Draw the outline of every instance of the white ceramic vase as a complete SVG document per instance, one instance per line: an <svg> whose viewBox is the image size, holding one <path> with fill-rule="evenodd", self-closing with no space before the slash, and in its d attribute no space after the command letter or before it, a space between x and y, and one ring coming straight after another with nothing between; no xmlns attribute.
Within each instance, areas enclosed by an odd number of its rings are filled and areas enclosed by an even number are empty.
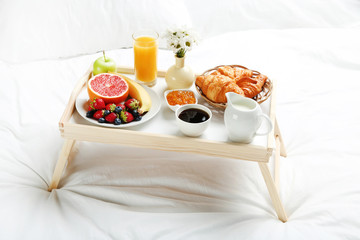
<svg viewBox="0 0 360 240"><path fill-rule="evenodd" d="M195 80L195 75L191 68L185 65L185 56L181 58L179 58L175 56L175 64L168 69L166 73L165 78L168 88L169 89L187 89L191 87Z"/></svg>

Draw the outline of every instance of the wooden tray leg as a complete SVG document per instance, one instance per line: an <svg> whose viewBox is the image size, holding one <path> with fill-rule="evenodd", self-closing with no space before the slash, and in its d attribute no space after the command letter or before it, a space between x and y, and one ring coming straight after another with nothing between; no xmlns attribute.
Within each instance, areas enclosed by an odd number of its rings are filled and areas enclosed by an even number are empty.
<svg viewBox="0 0 360 240"><path fill-rule="evenodd" d="M280 138L277 136L275 137L276 143L275 159L274 164L274 178L275 184L277 189L280 190L280 157L281 147Z"/></svg>
<svg viewBox="0 0 360 240"><path fill-rule="evenodd" d="M288 220L287 217L285 210L281 201L280 198L278 190L271 175L269 167L267 163L258 162L259 166L269 193L271 199L278 217L282 222L286 222Z"/></svg>
<svg viewBox="0 0 360 240"><path fill-rule="evenodd" d="M57 188L62 175L64 170L70 154L76 141L71 139L65 139L60 155L55 168L51 183L48 189L48 191L52 191L52 190Z"/></svg>
<svg viewBox="0 0 360 240"><path fill-rule="evenodd" d="M277 120L275 117L275 123L274 134L276 146L275 156L274 167L274 178L275 184L278 190L280 189L280 179L279 175L280 167L280 156L286 157L287 155L282 137L280 131Z"/></svg>
<svg viewBox="0 0 360 240"><path fill-rule="evenodd" d="M287 157L287 155L283 139L281 135L277 120L275 117L275 120L274 135L276 139L278 137L280 141L281 145L280 150L280 155L284 157Z"/></svg>

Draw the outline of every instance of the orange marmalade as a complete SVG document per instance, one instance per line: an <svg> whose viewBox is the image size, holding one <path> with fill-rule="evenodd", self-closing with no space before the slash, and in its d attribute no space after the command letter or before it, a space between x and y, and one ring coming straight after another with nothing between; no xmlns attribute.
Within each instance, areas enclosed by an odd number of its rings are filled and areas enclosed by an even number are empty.
<svg viewBox="0 0 360 240"><path fill-rule="evenodd" d="M194 104L196 103L196 101L194 93L191 91L179 90L175 90L169 93L168 93L166 97L169 104L170 105L174 106L175 105Z"/></svg>

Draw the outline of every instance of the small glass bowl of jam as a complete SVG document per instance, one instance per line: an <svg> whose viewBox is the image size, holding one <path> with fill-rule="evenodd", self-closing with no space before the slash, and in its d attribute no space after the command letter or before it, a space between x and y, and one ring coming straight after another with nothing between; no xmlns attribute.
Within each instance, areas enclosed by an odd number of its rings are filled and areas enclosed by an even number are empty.
<svg viewBox="0 0 360 240"><path fill-rule="evenodd" d="M177 89L173 90L168 90L164 92L164 95L166 102L168 106L171 110L176 111L177 108L183 105L190 104L197 104L197 102L198 102L194 91L187 89Z"/></svg>

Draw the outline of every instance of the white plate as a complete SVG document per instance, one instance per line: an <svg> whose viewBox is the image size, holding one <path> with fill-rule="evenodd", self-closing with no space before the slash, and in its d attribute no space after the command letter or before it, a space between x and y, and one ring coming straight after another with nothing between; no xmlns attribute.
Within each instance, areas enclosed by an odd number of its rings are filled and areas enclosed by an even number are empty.
<svg viewBox="0 0 360 240"><path fill-rule="evenodd" d="M161 104L160 99L160 98L157 93L153 90L145 86L143 86L149 94L151 98L152 102L152 105L149 111L144 115L143 115L141 120L139 121L133 121L129 123L123 123L119 125L115 125L111 123L100 123L96 120L91 118L87 118L86 115L88 107L88 102L89 98L88 95L87 90L85 87L78 96L76 100L76 104L75 105L78 112L84 119L93 124L98 125L103 127L120 128L124 128L136 126L146 122L152 118L159 112Z"/></svg>

